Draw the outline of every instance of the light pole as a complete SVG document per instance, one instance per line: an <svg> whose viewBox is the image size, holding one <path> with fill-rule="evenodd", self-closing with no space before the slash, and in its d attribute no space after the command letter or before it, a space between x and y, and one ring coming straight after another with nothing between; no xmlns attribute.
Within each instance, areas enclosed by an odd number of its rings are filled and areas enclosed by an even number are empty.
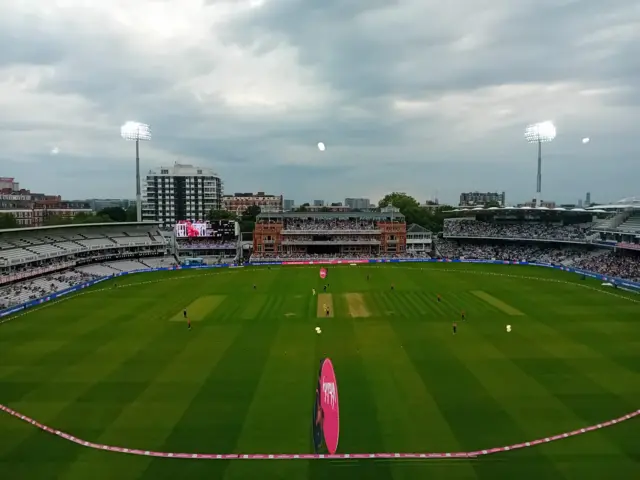
<svg viewBox="0 0 640 480"><path fill-rule="evenodd" d="M136 195L137 221L142 222L142 207L141 196L140 173L139 146L139 141L147 141L151 140L151 133L149 125L132 121L127 121L121 128L121 135L123 139L130 141L135 141L136 149Z"/></svg>
<svg viewBox="0 0 640 480"><path fill-rule="evenodd" d="M552 141L556 136L556 128L551 121L547 121L529 125L525 130L525 138L528 143L537 143L538 147L538 160L537 177L536 200L536 207L540 207L541 197L541 175L542 153L542 143L547 143Z"/></svg>

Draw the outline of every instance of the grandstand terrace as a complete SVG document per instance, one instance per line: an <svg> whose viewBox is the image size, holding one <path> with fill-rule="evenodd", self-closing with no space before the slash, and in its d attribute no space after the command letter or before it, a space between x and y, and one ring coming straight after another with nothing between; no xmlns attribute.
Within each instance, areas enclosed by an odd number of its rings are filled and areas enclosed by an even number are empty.
<svg viewBox="0 0 640 480"><path fill-rule="evenodd" d="M451 259L517 261L552 264L581 269L607 276L615 277L633 281L640 281L640 253L633 251L618 249L606 249L598 248L592 245L581 244L535 243L535 241L513 243L489 239L439 239L436 244L437 257Z"/></svg>
<svg viewBox="0 0 640 480"><path fill-rule="evenodd" d="M349 259L404 255L406 248L406 229L405 218L395 208L389 208L379 212L321 212L317 213L301 212L279 213L275 214L267 213L258 215L253 238L253 260L269 258L274 259Z"/></svg>
<svg viewBox="0 0 640 480"><path fill-rule="evenodd" d="M177 264L172 257L150 258L143 258L128 260L119 260L83 266L68 266L66 270L47 274L13 283L0 289L0 309L22 304L29 301L38 299L83 283L121 273L152 268L168 268Z"/></svg>
<svg viewBox="0 0 640 480"><path fill-rule="evenodd" d="M49 227L39 227L27 229L8 229L0 231L0 283L4 284L71 268L78 265L127 257L154 257L163 256L166 252L167 245L156 224L152 223L115 223L72 225Z"/></svg>
<svg viewBox="0 0 640 480"><path fill-rule="evenodd" d="M445 219L443 233L444 238L485 238L519 240L534 240L554 242L583 243L588 243L598 236L592 230L594 223L607 215L606 211L588 211L584 209L574 209L568 210L561 208L552 209L523 207L519 208L508 207L500 208L484 208L480 207L472 209L460 209L452 211L452 218Z"/></svg>

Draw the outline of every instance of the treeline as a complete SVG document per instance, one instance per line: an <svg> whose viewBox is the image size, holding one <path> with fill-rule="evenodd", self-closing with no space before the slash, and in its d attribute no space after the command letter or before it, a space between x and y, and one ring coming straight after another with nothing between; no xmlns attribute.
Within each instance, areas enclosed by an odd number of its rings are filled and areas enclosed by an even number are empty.
<svg viewBox="0 0 640 480"><path fill-rule="evenodd" d="M377 203L380 208L392 205L400 210L400 213L404 214L407 226L411 224L417 224L435 233L442 231L444 220L447 216L447 212L455 208L450 206L441 206L433 205L432 208L423 208L414 197L401 192L394 192L387 195Z"/></svg>
<svg viewBox="0 0 640 480"><path fill-rule="evenodd" d="M446 212L454 208L449 206L433 206L433 208L423 208L414 197L401 192L394 192L387 195L378 202L378 207L382 208L391 204L398 209L405 217L407 225L418 224L436 233L442 231L444 220L447 216ZM48 217L45 222L44 226L120 222L136 222L136 207L132 206L125 210L120 207L109 207L94 213L87 214L83 213L71 218L58 216ZM239 221L241 232L253 232L257 215L261 212L260 206L254 205L247 208L245 212L238 216L233 212L221 210L211 210L208 215L208 221L221 220L230 220ZM15 228L20 227L13 215L0 213L0 229ZM304 213L310 204L304 204L295 210ZM330 207L325 207L321 211L330 212Z"/></svg>

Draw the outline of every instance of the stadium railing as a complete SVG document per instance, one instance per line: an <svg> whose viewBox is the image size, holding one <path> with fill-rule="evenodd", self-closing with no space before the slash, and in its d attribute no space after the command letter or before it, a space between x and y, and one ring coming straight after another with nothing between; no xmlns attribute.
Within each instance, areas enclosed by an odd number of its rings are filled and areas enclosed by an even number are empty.
<svg viewBox="0 0 640 480"><path fill-rule="evenodd" d="M11 307L0 311L0 318L52 301L108 280L126 275L138 273L193 269L232 268L240 268L246 266L297 265L339 265L362 264L397 263L468 263L506 265L524 265L551 268L588 277L605 282L609 282L640 294L640 283L587 271L575 268L534 262L461 259L379 259L346 259L326 261L283 261L271 262L265 261L248 263L241 266L228 264L212 265L180 266L141 269L110 275L78 285L20 305Z"/></svg>

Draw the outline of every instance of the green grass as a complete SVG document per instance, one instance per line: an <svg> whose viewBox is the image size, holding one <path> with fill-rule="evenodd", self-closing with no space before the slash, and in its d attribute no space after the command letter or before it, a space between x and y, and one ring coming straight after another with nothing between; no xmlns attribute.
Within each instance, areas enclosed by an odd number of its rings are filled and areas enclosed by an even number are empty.
<svg viewBox="0 0 640 480"><path fill-rule="evenodd" d="M562 272L532 267L440 264L330 267L329 278L334 318L317 318L317 299L310 290L322 291L317 267L288 267L139 274L118 278L118 289L104 283L67 300L31 312L0 326L0 402L48 425L93 442L153 450L202 453L307 453L311 451L310 419L318 364L323 356L332 358L338 379L341 414L340 453L466 451L518 443L606 421L640 408L640 297L600 287L599 283ZM470 460L240 461L156 459L86 449L0 413L0 478L15 479L312 479L533 479L640 478L639 420L633 419L612 427L540 446ZM192 332L179 319L186 307L195 320ZM458 335L452 335L451 322L458 321ZM468 321L460 321L460 311L466 310Z"/></svg>

